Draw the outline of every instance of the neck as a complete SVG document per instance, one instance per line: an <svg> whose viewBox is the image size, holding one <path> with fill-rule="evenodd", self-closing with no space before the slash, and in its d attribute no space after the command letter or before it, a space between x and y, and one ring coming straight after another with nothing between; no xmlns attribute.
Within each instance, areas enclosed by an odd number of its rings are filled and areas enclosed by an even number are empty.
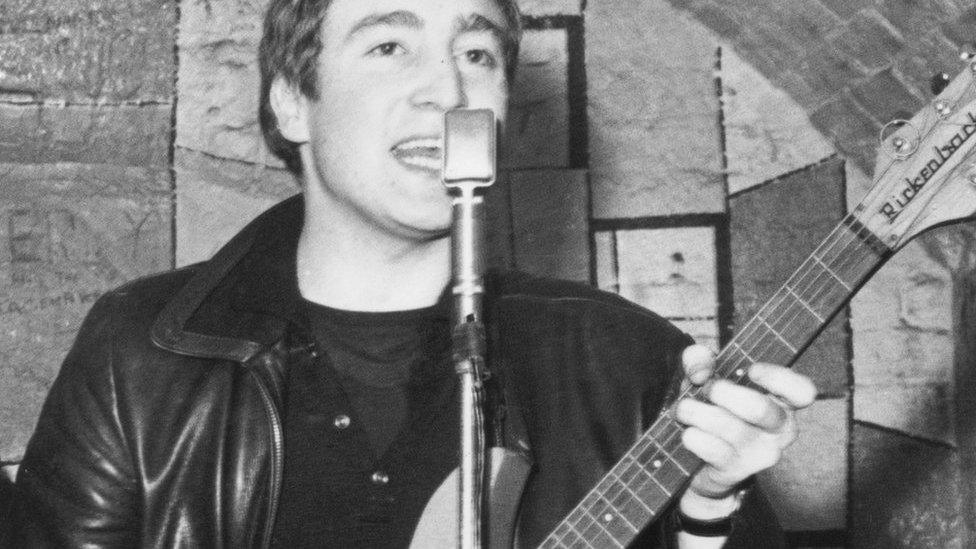
<svg viewBox="0 0 976 549"><path fill-rule="evenodd" d="M447 236L429 240L416 240L395 237L373 228L357 228L306 212L306 217L299 243L297 260L299 289L303 297L311 301L336 308L361 311L391 311L421 308L435 304L450 279L450 240Z"/></svg>

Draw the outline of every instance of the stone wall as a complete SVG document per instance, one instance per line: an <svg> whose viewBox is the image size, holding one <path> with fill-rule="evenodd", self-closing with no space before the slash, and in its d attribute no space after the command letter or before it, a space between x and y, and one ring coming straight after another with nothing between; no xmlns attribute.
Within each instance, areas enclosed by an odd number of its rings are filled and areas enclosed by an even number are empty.
<svg viewBox="0 0 976 549"><path fill-rule="evenodd" d="M491 263L591 283L656 310L715 349L725 342L869 186L877 131L883 120L919 108L932 73L956 66L954 51L976 16L955 0L848 2L666 0L523 0L527 28L508 127L501 176L489 196ZM255 214L299 188L264 147L257 127L255 50L264 0L98 3L13 0L0 6L0 428L0 463L9 474L18 462L45 393L85 311L101 292L140 275L204 259ZM800 416L803 434L780 465L760 479L797 546L971 546L965 508L974 508L964 472L976 468L956 447L976 446L957 416L967 406L952 398L969 377L960 375L960 297L972 271L967 233L948 231L907 249L883 268L796 366L817 380L821 398Z"/></svg>
<svg viewBox="0 0 976 549"><path fill-rule="evenodd" d="M171 149L177 7L174 2L11 1L0 4L0 461L8 475L22 454L47 390L88 308L103 291L144 274L173 266Z"/></svg>

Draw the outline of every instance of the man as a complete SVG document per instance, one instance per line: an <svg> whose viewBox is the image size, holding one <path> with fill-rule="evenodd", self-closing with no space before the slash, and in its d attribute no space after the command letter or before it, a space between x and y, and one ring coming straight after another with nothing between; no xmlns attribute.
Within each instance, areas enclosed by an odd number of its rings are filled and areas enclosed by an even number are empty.
<svg viewBox="0 0 976 549"><path fill-rule="evenodd" d="M93 307L48 397L19 473L14 538L18 546L374 547L407 545L427 499L457 462L456 384L449 359L450 200L440 180L440 144L444 113L457 107L490 108L503 120L518 41L518 12L509 0L272 0L262 43L262 116L272 146L302 178L302 197L284 202L253 222L209 262L133 283L107 295ZM584 287L516 275L489 276L486 302L497 421L500 438L525 445L535 467L522 501L518 535L527 546L537 543L626 449L639 425L655 415L681 379L680 355L688 382L705 383L712 357L658 317L616 298ZM755 490L742 505L741 489L753 474L772 465L795 436L793 410L811 404L815 391L808 379L775 365L755 365L749 375L773 396L722 381L708 385L710 403L682 400L675 417L688 426L683 443L706 462L668 516L649 529L647 543L685 547L766 546L776 540L771 518Z"/></svg>

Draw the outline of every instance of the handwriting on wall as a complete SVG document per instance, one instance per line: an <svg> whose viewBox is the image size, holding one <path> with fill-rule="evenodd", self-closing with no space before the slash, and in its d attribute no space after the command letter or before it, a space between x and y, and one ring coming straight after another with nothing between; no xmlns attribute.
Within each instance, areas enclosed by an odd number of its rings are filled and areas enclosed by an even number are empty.
<svg viewBox="0 0 976 549"><path fill-rule="evenodd" d="M96 246L96 240L83 222L72 211L62 208L49 209L29 208L18 208L10 211L8 221L8 242L11 264L10 280L13 287L20 287L40 285L56 287L81 282L83 273L94 274L105 281L117 278L118 271L107 261Z"/></svg>
<svg viewBox="0 0 976 549"><path fill-rule="evenodd" d="M70 305L87 304L94 302L103 293L100 289L96 291L68 291L36 297L0 299L0 316L28 314L54 308L63 308Z"/></svg>

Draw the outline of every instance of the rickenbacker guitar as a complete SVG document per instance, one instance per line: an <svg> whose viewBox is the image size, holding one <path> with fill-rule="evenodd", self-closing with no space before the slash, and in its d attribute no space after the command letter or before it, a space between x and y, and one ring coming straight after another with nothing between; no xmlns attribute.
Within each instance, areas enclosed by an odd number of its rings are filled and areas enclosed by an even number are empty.
<svg viewBox="0 0 976 549"><path fill-rule="evenodd" d="M947 85L939 96L909 120L895 120L882 129L873 188L717 355L714 376L743 385L752 385L746 376L747 367L755 361L791 365L850 298L891 255L925 230L976 215L976 160L971 154L976 141L976 60L969 60L967 68ZM568 515L541 543L542 548L592 547L597 548L626 547L646 525L655 520L684 489L703 462L681 444L682 428L669 407ZM511 544L511 535L490 536L492 546ZM702 398L700 387L691 387L678 397ZM440 527L454 519L441 515ZM490 530L512 526L491 525ZM434 512L429 504L424 516Z"/></svg>

